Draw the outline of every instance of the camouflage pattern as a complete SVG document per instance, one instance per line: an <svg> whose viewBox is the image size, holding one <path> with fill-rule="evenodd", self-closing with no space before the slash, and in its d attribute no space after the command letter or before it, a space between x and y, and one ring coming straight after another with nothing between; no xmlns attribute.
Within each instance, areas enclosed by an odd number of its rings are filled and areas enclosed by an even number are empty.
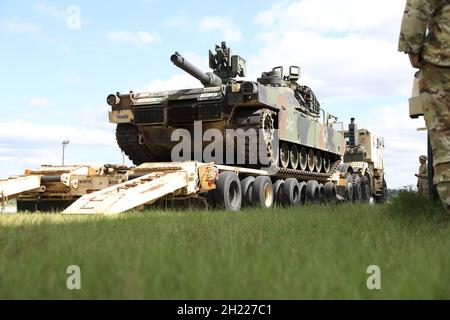
<svg viewBox="0 0 450 320"><path fill-rule="evenodd" d="M450 212L450 182L442 182L437 185L437 190L440 197L447 211Z"/></svg>
<svg viewBox="0 0 450 320"><path fill-rule="evenodd" d="M442 201L446 201L450 198L450 193L446 194L449 189L440 185L447 185L450 181L450 68L441 67L430 64L426 64L422 69L419 77L420 85L420 96L423 107L424 116L428 131L432 148L433 156L434 176L433 181L437 186L438 192Z"/></svg>
<svg viewBox="0 0 450 320"><path fill-rule="evenodd" d="M421 54L424 62L440 66L450 66L450 1L446 0L408 0L406 6L403 17L398 49L406 53L412 53Z"/></svg>
<svg viewBox="0 0 450 320"><path fill-rule="evenodd" d="M289 87L274 87L258 84L258 103L278 109L279 115L279 139L285 141L296 143L321 150L328 151L344 156L346 144L342 135L328 126L321 124L314 118L302 116L302 112L298 111L301 107L295 96L294 90Z"/></svg>
<svg viewBox="0 0 450 320"><path fill-rule="evenodd" d="M423 195L428 196L429 191L428 188L428 179L427 166L426 164L422 164L419 166L418 179L417 185L418 191L418 193Z"/></svg>
<svg viewBox="0 0 450 320"><path fill-rule="evenodd" d="M216 129L223 132L224 143L228 143L226 130L253 130L267 132L263 122L264 117L269 117L273 123L274 135L265 140L268 148L276 145L276 139L298 148L304 146L332 161L337 161L345 152L345 140L343 135L328 125L320 123L320 105L311 89L297 83L299 76L299 67L291 66L288 75L284 76L281 68L275 68L271 71L265 72L255 81L238 81L233 77L245 75L245 60L237 56L231 56L231 52L223 42L221 47L216 46L216 55L210 52L210 66L214 72L204 73L191 64L178 53L171 56L171 61L177 66L199 80L205 86L201 88L155 92L116 94L109 95L107 101L113 109L109 114L110 122L119 124L116 136L119 145L135 164L146 162L166 161L170 160L171 151L178 142L171 139L172 133L177 129L187 130L193 139L202 140L203 133L210 129ZM200 132L196 131L194 123L202 121ZM203 140L203 148L211 142ZM272 155L273 150L267 150Z"/></svg>

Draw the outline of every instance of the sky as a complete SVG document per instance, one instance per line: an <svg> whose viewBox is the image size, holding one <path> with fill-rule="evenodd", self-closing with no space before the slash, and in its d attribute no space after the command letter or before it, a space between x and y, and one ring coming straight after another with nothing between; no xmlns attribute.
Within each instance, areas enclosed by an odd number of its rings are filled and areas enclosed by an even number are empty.
<svg viewBox="0 0 450 320"><path fill-rule="evenodd" d="M399 31L406 0L303 0L291 1L247 0L220 2L195 0L185 1L140 0L128 1L24 1L0 0L0 178L23 173L24 169L37 167L43 164L61 164L62 140L71 140L65 151L66 163L89 164L122 163L122 154L115 141L115 125L109 123L106 96L114 92L147 91L201 87L200 83L174 66L168 57L177 50L204 71L208 71L207 51L225 39L234 52L247 60L247 80L255 80L261 73L277 66L299 65L301 69L300 83L311 87L324 108L346 124L354 116L358 125L385 139L385 162L388 187L395 188L415 184L419 155L426 154L426 132L416 130L424 126L423 119L411 120L408 115L408 99L411 93L414 70L410 66L406 55L397 51Z"/></svg>

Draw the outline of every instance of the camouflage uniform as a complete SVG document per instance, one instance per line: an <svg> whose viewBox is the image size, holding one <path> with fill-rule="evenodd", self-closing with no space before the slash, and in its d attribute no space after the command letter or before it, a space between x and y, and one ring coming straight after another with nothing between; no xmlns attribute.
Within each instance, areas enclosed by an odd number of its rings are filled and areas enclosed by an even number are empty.
<svg viewBox="0 0 450 320"><path fill-rule="evenodd" d="M425 196L428 196L428 181L427 164L425 163L420 165L418 175L418 180L417 184L418 192L419 193ZM423 157L420 158L425 160L426 158L422 156Z"/></svg>
<svg viewBox="0 0 450 320"><path fill-rule="evenodd" d="M420 74L420 97L422 102L424 115L430 138L433 153L434 179L440 198L449 209L450 203L450 0L408 0L403 18L399 44L399 51L411 54L420 54L422 59L422 66Z"/></svg>

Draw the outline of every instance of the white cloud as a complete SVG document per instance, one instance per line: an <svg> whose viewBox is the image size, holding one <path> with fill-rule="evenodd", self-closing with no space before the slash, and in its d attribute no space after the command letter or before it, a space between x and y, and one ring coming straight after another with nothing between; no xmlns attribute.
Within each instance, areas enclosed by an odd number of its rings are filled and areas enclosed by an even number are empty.
<svg viewBox="0 0 450 320"><path fill-rule="evenodd" d="M156 79L151 82L147 85L145 85L142 91L146 91L153 92L171 90L176 90L194 88L200 88L204 86L197 80L191 76L187 74L177 74L172 76L165 80L161 79Z"/></svg>
<svg viewBox="0 0 450 320"><path fill-rule="evenodd" d="M191 29L192 25L192 20L186 15L187 14L183 12L168 18L164 21L164 25L168 27L175 28L186 31L187 30Z"/></svg>
<svg viewBox="0 0 450 320"><path fill-rule="evenodd" d="M16 120L5 123L0 123L0 132L2 132L0 139L0 145L5 146L12 146L19 145L23 146L36 144L45 145L56 143L60 143L64 139L69 139L75 144L82 146L110 146L115 145L115 139L112 131L80 127L55 124L47 125L33 123L21 120Z"/></svg>
<svg viewBox="0 0 450 320"><path fill-rule="evenodd" d="M31 107L43 108L47 108L52 106L53 105L50 100L44 97L37 97L30 99L27 104Z"/></svg>
<svg viewBox="0 0 450 320"><path fill-rule="evenodd" d="M21 33L37 33L41 31L41 28L33 22L25 21L17 19L12 19L8 20L0 20L0 30L5 30L10 32Z"/></svg>
<svg viewBox="0 0 450 320"><path fill-rule="evenodd" d="M375 134L384 137L385 143L385 155L384 159L387 176L388 187L392 188L396 188L408 185L415 185L417 181L414 175L418 170L418 157L422 154L427 154L427 140L426 131L417 131L417 128L425 127L423 119L413 120L409 118L408 105L406 103L389 106L383 106L373 109L360 123L360 128L364 127Z"/></svg>
<svg viewBox="0 0 450 320"><path fill-rule="evenodd" d="M35 9L38 13L50 16L54 18L58 18L61 19L66 17L66 13L65 10L61 10L57 8L51 6L44 3L36 3L34 6Z"/></svg>
<svg viewBox="0 0 450 320"><path fill-rule="evenodd" d="M151 32L139 31L135 33L124 31L115 31L107 33L106 37L113 42L120 44L128 44L133 45L138 47L149 44L153 44L159 40L157 34Z"/></svg>
<svg viewBox="0 0 450 320"><path fill-rule="evenodd" d="M218 31L222 33L222 37L227 41L240 41L242 37L241 31L237 24L231 18L225 17L214 16L212 17L206 17L202 19L199 26L200 30L208 32L214 31Z"/></svg>
<svg viewBox="0 0 450 320"><path fill-rule="evenodd" d="M85 164L121 163L122 159L120 151L116 143L114 133L115 126L111 125L107 128L100 128L90 127L89 123L85 126L51 124L47 125L33 123L21 120L18 120L6 123L0 123L0 169L1 167L0 178L6 177L10 175L21 174L25 168L34 168L44 164L51 164L56 165L61 164L62 140L69 139L70 143L66 150L66 163Z"/></svg>
<svg viewBox="0 0 450 320"><path fill-rule="evenodd" d="M406 57L397 51L398 36L404 4L397 1L385 0L376 1L360 0L326 1L328 0L302 0L304 1L285 2L275 5L269 10L258 13L255 19L256 24L262 27L261 32L256 39L263 46L255 56L248 58L249 75L255 77L265 70L281 64L288 65L301 65L304 76L299 81L311 85L321 98L347 98L394 95L408 95L414 71L410 68Z"/></svg>

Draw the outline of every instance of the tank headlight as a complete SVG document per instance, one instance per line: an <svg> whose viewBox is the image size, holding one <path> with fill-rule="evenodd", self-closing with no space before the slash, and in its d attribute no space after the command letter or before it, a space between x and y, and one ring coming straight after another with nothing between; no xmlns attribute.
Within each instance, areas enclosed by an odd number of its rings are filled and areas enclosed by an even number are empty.
<svg viewBox="0 0 450 320"><path fill-rule="evenodd" d="M116 105L120 103L120 98L119 98L115 95L114 94L110 94L110 96L109 94L106 100L108 105L112 106Z"/></svg>
<svg viewBox="0 0 450 320"><path fill-rule="evenodd" d="M242 94L247 95L252 95L257 93L258 91L258 87L256 83L252 82L243 82L241 86L241 90Z"/></svg>

